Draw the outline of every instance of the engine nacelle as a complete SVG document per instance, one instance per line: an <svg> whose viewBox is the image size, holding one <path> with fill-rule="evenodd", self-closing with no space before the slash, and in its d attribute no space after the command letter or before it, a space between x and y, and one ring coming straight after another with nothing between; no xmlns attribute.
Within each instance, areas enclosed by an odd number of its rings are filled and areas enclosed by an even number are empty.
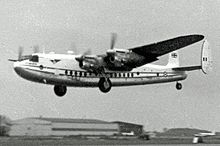
<svg viewBox="0 0 220 146"><path fill-rule="evenodd" d="M79 64L80 68L81 68L85 70L90 71L92 72L98 68L98 66L93 63L85 61L83 61Z"/></svg>
<svg viewBox="0 0 220 146"><path fill-rule="evenodd" d="M111 49L107 51L108 59L108 60L112 65L113 63L115 67L123 67L129 59L130 55L130 51L125 49Z"/></svg>
<svg viewBox="0 0 220 146"><path fill-rule="evenodd" d="M103 71L103 67L104 63L103 64L103 59L102 57L94 56L89 55L91 56L86 55L88 56L81 56L75 59L79 62L79 67L82 69L92 72L94 72L98 73L102 71Z"/></svg>

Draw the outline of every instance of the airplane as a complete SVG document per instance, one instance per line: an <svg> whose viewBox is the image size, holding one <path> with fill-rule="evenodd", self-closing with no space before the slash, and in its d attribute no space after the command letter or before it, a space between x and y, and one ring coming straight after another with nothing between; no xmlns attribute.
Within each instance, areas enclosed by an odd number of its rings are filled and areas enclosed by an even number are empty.
<svg viewBox="0 0 220 146"><path fill-rule="evenodd" d="M106 52L106 54L97 55L93 55L87 52L80 54L67 53L67 54L44 53L40 53L35 49L34 53L30 55L23 55L23 49L19 48L18 59L8 59L14 62L14 69L17 74L23 78L31 81L55 86L54 87L54 91L57 96L61 97L65 95L67 91L67 87L98 87L102 93L106 93L110 91L113 86L127 86L151 84L159 83L176 82L176 89L178 90L182 89L182 84L178 82L187 78L186 71L201 70L206 74L208 73L212 65L211 52L208 41L204 39L204 36L197 34L181 36L174 38L142 46L126 49L121 49L115 48L116 34L112 34L110 48ZM179 55L177 50L200 41L204 40L204 41L202 46L201 61L201 65L182 67L179 64ZM169 53L168 64L164 66L152 64L151 63L158 60L159 57Z"/></svg>
<svg viewBox="0 0 220 146"><path fill-rule="evenodd" d="M202 137L215 136L216 134L216 132L207 132L205 133L206 132L202 133L194 134L195 137Z"/></svg>

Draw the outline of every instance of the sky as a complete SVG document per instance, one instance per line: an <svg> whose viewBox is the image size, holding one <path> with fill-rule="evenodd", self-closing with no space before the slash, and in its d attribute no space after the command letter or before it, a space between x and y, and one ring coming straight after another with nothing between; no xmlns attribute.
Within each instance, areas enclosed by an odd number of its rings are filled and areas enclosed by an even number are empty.
<svg viewBox="0 0 220 146"><path fill-rule="evenodd" d="M28 117L36 117L40 116L47 117L70 118L87 118L104 120L109 121L122 121L143 124L145 130L160 130L164 128L177 128L181 127L196 128L215 131L220 131L220 76L219 72L220 63L218 59L220 56L220 26L220 1L216 0L168 0L170 1L158 0L154 1L150 0L77 0L31 0L13 0L9 1L5 0L0 0L0 52L1 56L0 61L0 114L5 115L13 120ZM175 89L175 82L170 83L128 87L113 87L109 93L105 94L100 92L98 88L68 88L67 94L63 97L57 97L53 91L53 86L30 82L21 78L14 72L12 63L7 60L9 58L17 58L18 47L23 45L25 54L31 54L34 45L39 45L41 50L48 52L65 53L69 50L73 50L78 53L82 53L89 49L95 54L104 54L110 47L110 35L113 31L118 34L117 42L115 47L126 49L183 35L194 34L200 34L204 35L210 44L213 55L213 70L210 74L205 75L200 71L188 72L188 78L182 82L183 88L180 92ZM181 64L183 66L200 64L200 58L202 42L200 42L180 50ZM154 64L166 64L168 55L166 55Z"/></svg>

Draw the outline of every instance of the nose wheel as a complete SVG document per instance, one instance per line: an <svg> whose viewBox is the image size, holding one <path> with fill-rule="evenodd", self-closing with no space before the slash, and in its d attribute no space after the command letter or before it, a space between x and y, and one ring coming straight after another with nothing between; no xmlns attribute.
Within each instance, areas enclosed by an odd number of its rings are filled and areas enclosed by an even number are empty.
<svg viewBox="0 0 220 146"><path fill-rule="evenodd" d="M176 84L176 88L177 90L181 90L182 88L182 84L178 82Z"/></svg>
<svg viewBox="0 0 220 146"><path fill-rule="evenodd" d="M110 91L112 86L112 84L109 78L101 77L103 78L100 78L98 85L98 86L101 92L102 91L104 93L106 93Z"/></svg>

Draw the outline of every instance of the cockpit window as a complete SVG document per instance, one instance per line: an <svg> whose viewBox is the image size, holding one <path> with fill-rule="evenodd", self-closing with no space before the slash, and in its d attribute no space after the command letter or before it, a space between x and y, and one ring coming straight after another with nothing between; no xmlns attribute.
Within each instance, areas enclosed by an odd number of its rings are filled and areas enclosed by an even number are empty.
<svg viewBox="0 0 220 146"><path fill-rule="evenodd" d="M29 60L33 62L39 62L39 57L36 55L32 55L34 56L31 56Z"/></svg>

